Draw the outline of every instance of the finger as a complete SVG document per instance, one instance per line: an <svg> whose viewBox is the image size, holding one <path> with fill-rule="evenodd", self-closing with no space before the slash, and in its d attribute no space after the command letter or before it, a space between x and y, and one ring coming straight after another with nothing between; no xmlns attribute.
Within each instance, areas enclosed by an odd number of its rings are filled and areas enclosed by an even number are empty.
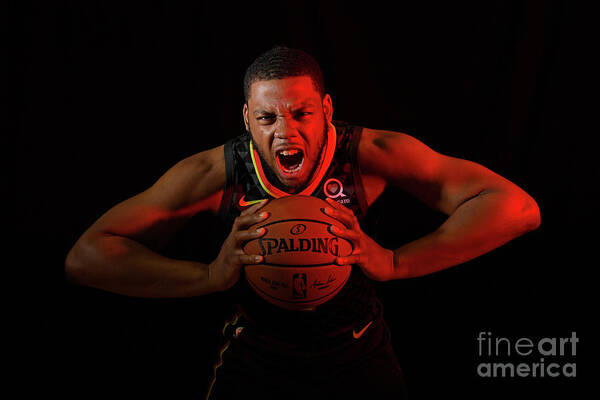
<svg viewBox="0 0 600 400"><path fill-rule="evenodd" d="M338 220L344 224L347 228L351 228L355 226L355 220L354 214L349 214L340 210L336 208L330 207L326 207L322 209L322 212L329 216Z"/></svg>
<svg viewBox="0 0 600 400"><path fill-rule="evenodd" d="M236 230L244 230L250 226L257 223L261 222L265 220L269 217L270 213L267 211L263 211L263 212L240 216L236 218L234 225Z"/></svg>
<svg viewBox="0 0 600 400"><path fill-rule="evenodd" d="M246 230L241 230L237 231L234 235L236 247L242 243L250 240L258 238L264 235L267 231L267 229L263 227L263 228L252 229Z"/></svg>
<svg viewBox="0 0 600 400"><path fill-rule="evenodd" d="M363 263L364 257L362 254L354 254L349 256L343 257L337 257L335 261L335 264L342 266L346 265L361 264Z"/></svg>
<svg viewBox="0 0 600 400"><path fill-rule="evenodd" d="M342 238L349 240L353 245L354 248L358 247L354 245L358 243L360 239L360 234L357 232L353 230L346 229L340 228L334 225L329 226L329 231L333 234Z"/></svg>
<svg viewBox="0 0 600 400"><path fill-rule="evenodd" d="M244 265L248 265L257 264L261 262L262 262L263 258L261 255L255 255L239 254L238 256L237 254L238 262L239 264Z"/></svg>
<svg viewBox="0 0 600 400"><path fill-rule="evenodd" d="M356 217L354 213L351 209L336 201L333 199L330 198L326 199L327 203L332 207L330 207L326 209L336 211L347 217L349 221L352 221L352 225L353 225L357 222Z"/></svg>
<svg viewBox="0 0 600 400"><path fill-rule="evenodd" d="M265 199L261 201L242 211L240 215L243 216L250 215L248 214L253 214L258 210L268 203L269 199Z"/></svg>

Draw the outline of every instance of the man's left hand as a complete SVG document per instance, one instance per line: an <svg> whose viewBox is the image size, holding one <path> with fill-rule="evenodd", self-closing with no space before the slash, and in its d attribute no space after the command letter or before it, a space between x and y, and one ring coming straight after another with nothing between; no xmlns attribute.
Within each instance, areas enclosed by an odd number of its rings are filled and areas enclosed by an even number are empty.
<svg viewBox="0 0 600 400"><path fill-rule="evenodd" d="M338 203L334 200L329 198L325 201L331 206L322 210L325 214L340 221L346 227L341 229L333 225L329 228L331 233L347 240L352 244L353 251L349 256L336 258L335 263L339 265L350 265L355 264L359 266L368 278L378 281L386 281L391 279L394 266L394 254L392 250L385 249L379 245L371 238L363 232L354 213L348 208Z"/></svg>

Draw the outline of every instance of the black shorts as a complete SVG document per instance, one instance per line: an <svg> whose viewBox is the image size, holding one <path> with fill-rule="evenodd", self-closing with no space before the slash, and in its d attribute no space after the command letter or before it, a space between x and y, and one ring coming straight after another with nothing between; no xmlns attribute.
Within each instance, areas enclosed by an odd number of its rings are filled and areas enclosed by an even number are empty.
<svg viewBox="0 0 600 400"><path fill-rule="evenodd" d="M380 314L367 328L351 330L325 349L321 346L297 348L286 343L266 337L252 329L242 317L238 317L224 328L224 338L228 340L221 354L221 359L216 368L207 399L212 400L256 398L263 399L301 399L305 400L330 399L407 399L405 384L401 370L390 341L390 332L383 318Z"/></svg>

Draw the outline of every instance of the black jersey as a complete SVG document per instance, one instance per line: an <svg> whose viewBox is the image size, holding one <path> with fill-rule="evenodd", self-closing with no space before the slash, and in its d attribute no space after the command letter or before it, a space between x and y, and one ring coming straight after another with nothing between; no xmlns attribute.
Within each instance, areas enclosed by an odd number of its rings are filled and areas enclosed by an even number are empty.
<svg viewBox="0 0 600 400"><path fill-rule="evenodd" d="M300 338L311 338L313 345L315 338L332 339L366 323L381 313L381 304L377 299L371 282L358 266L353 266L349 280L336 296L313 311L292 311L279 308L267 302L253 292L243 274L233 290L239 313L247 322L261 332L273 338L292 340L297 344ZM314 196L323 199L332 198L352 210L360 222L365 215L367 208L357 160L357 150L363 128L335 120L328 130L328 136L321 162L316 168L312 179L299 194ZM262 199L271 199L288 195L275 185L279 181L253 146L250 133L245 133L225 143L226 181L220 212L229 232L234 220L243 209Z"/></svg>

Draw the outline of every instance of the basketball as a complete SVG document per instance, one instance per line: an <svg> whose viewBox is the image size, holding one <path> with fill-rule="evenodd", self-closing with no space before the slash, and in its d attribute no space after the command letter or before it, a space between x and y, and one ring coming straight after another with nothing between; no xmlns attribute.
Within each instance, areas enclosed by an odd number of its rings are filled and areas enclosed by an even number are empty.
<svg viewBox="0 0 600 400"><path fill-rule="evenodd" d="M292 310L311 310L333 298L342 288L348 280L351 270L351 265L340 266L335 264L336 257L351 255L352 247L350 242L329 232L329 226L334 225L340 228L345 228L341 222L325 214L320 210L331 206L322 200L315 197L299 195L293 195L272 200L260 210L270 212L269 217L264 221L254 225L248 229L266 228L266 232L262 237L245 242L243 249L248 254L258 254L263 256L262 264L248 265L244 267L246 279L254 291L265 300L279 307Z"/></svg>

